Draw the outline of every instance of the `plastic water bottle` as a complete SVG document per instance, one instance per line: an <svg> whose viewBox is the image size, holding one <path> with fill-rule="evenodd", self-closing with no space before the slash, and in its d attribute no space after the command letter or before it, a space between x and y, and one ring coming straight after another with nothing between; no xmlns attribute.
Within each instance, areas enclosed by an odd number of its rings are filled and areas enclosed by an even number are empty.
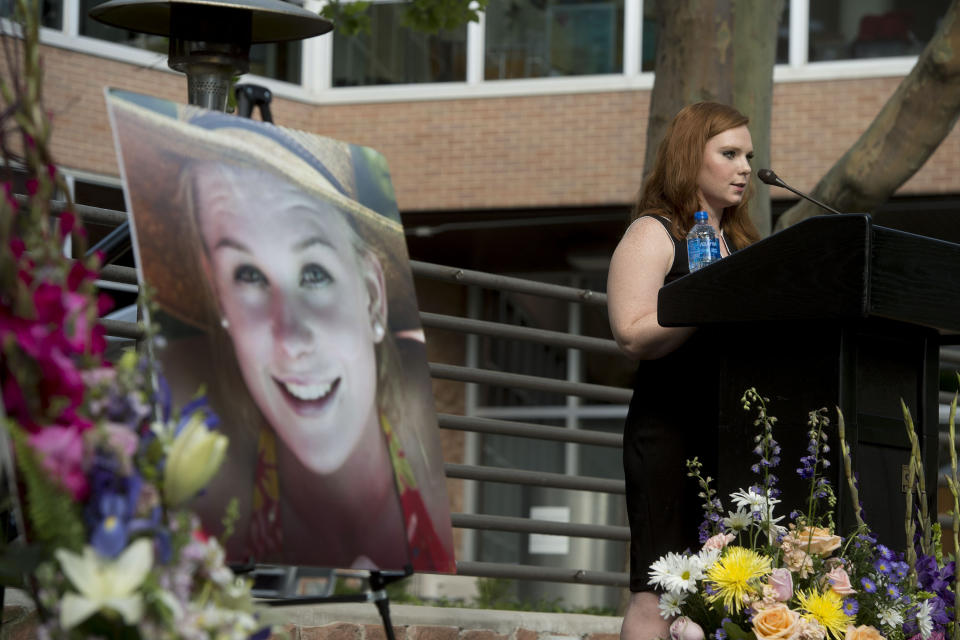
<svg viewBox="0 0 960 640"><path fill-rule="evenodd" d="M708 222L708 214L704 211L697 211L695 215L695 223L687 235L687 246L689 270L691 273L720 259L720 251L719 240L713 228Z"/></svg>

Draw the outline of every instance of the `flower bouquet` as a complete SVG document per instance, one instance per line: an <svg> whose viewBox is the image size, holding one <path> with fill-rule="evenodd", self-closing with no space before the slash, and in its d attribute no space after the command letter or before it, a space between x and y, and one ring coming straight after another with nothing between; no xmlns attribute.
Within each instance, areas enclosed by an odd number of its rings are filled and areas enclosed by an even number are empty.
<svg viewBox="0 0 960 640"><path fill-rule="evenodd" d="M99 256L75 260L64 256L65 245L84 256L85 236L68 204L58 216L51 213L50 197L69 193L49 154L50 118L41 107L37 8L18 0L22 37L4 37L7 55L22 46L22 62L7 60L13 73L1 80L5 195L0 200L0 457L6 477L0 520L3 584L15 584L30 593L39 614L41 637L247 638L261 627L254 614L248 581L237 578L225 564L221 543L205 535L196 517L182 506L208 483L226 454L227 438L215 431L216 419L201 396L178 412L171 411L168 394L151 357L130 351L112 365L103 360L106 339L97 318L109 308L109 300L96 290ZM26 198L13 196L13 170L25 173ZM19 146L22 157L13 161L10 149ZM149 338L142 343L148 353L153 346Z"/></svg>
<svg viewBox="0 0 960 640"><path fill-rule="evenodd" d="M911 479L907 505L907 550L900 554L879 543L864 522L857 506L857 528L842 538L833 523L834 489L824 476L830 421L824 409L810 413L807 455L802 457L797 471L810 487L805 509L779 516L780 501L775 470L780 464L780 448L774 438L775 417L767 414L767 400L751 388L742 396L743 409L756 411L756 485L730 495L736 510L726 511L697 459L687 461L689 475L697 480L704 503L705 518L700 530L701 550L664 555L650 566L650 583L661 589L660 604L661 616L674 619L669 630L672 638L685 640L722 639L791 640L821 640L827 638L853 640L942 639L960 634L955 615L956 578L954 561L946 562L940 551L940 530L927 513L919 448L910 417L904 406L907 430L913 444L909 469ZM847 479L854 505L860 505L840 414L838 428ZM957 515L957 462L953 453L951 485ZM955 398L950 417L951 451L954 441ZM912 496L920 497L915 510Z"/></svg>

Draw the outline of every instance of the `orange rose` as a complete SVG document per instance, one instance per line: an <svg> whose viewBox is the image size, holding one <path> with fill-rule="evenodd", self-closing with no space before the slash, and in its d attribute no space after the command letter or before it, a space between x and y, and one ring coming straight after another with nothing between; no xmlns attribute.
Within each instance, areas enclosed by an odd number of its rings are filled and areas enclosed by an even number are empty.
<svg viewBox="0 0 960 640"><path fill-rule="evenodd" d="M841 537L832 535L828 529L820 527L806 527L799 531L792 531L788 536L790 540L797 548L810 554L818 555L822 557L828 556L841 545Z"/></svg>
<svg viewBox="0 0 960 640"><path fill-rule="evenodd" d="M753 618L753 630L758 640L787 640L793 638L799 631L799 623L800 617L798 613L789 609L785 604L779 603L759 611Z"/></svg>
<svg viewBox="0 0 960 640"><path fill-rule="evenodd" d="M847 627L845 638L845 640L885 640L884 635L883 637L875 627L865 625L854 628L852 625Z"/></svg>

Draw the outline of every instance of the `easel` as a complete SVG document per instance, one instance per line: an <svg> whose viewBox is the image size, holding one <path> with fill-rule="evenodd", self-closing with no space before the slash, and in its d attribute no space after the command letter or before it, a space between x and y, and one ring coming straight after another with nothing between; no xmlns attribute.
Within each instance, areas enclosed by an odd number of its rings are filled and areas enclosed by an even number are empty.
<svg viewBox="0 0 960 640"><path fill-rule="evenodd" d="M368 578L369 589L365 593L345 595L321 596L306 596L262 599L261 601L268 606L275 607L314 604L329 604L373 602L376 606L381 618L387 640L395 640L389 609L389 597L385 588L390 584L396 582L413 574L413 568L408 565L403 570L383 571L378 570L370 571ZM243 569L234 568L235 573L242 573ZM252 570L253 566L245 567L247 571Z"/></svg>

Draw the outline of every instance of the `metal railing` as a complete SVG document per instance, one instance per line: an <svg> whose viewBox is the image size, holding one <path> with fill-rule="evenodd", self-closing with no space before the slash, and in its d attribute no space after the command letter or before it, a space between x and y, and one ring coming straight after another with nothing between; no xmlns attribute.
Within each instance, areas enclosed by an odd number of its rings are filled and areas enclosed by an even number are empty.
<svg viewBox="0 0 960 640"><path fill-rule="evenodd" d="M566 395L624 405L629 403L632 391L628 389L448 364L430 363L432 377L472 384L497 385ZM427 312L421 312L423 327L493 338L522 341L607 355L620 354L613 340ZM451 283L593 306L606 306L606 295L595 291L413 261L411 265L415 276ZM618 448L622 446L622 434L558 427L508 420L440 413L437 418L442 429L492 435L502 435L556 442ZM481 482L493 482L620 495L625 492L623 480L466 464L445 460L446 477ZM454 528L590 538L624 543L629 540L629 528L624 526L559 522L473 513L452 513ZM502 578L620 587L628 586L628 574L621 572L593 571L586 567L553 567L470 561L457 562L458 573L465 576ZM102 224L117 224L126 218L125 213L89 207L77 207L79 215L86 221ZM101 320L109 335L138 340L145 332L135 323ZM102 280L128 284L138 283L134 268L109 265L100 270ZM960 347L943 347L941 354L941 367L952 370L960 369ZM940 403L949 403L953 395L940 393Z"/></svg>

